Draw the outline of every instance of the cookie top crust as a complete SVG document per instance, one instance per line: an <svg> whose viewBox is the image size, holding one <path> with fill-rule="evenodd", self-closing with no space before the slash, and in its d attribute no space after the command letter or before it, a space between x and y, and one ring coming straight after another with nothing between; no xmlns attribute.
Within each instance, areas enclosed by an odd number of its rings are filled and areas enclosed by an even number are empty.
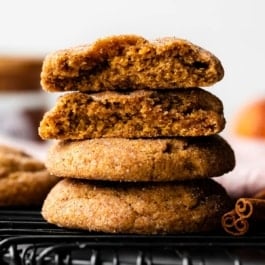
<svg viewBox="0 0 265 265"><path fill-rule="evenodd" d="M235 165L235 158L233 150L227 142L219 135L204 137L185 137L173 138L149 139L102 138L78 141L57 141L52 145L48 151L46 162L47 168L51 174L64 177L116 181L150 181L157 182L161 181L184 180L199 179L222 175L233 169Z"/></svg>
<svg viewBox="0 0 265 265"><path fill-rule="evenodd" d="M40 161L34 158L22 150L8 146L4 145L0 145L0 177L3 178L17 171L26 171L35 172L40 171L45 169L45 164Z"/></svg>
<svg viewBox="0 0 265 265"><path fill-rule="evenodd" d="M82 180L70 179L62 179L51 191L48 195L42 207L42 215L49 222L62 227L113 233L161 234L172 233L180 233L203 232L221 228L220 222L221 216L226 210L230 208L230 200L222 186L210 179L197 181L157 183L121 183L117 184L112 182L94 182Z"/></svg>
<svg viewBox="0 0 265 265"><path fill-rule="evenodd" d="M221 80L224 75L224 70L220 61L217 57L210 52L186 40L173 37L166 37L151 41L136 35L115 35L99 39L91 44L74 47L53 52L47 55L44 60L41 75L41 84L44 90L49 91L71 91L78 90L84 92L91 92L122 89L168 89L198 87L205 87L210 86Z"/></svg>

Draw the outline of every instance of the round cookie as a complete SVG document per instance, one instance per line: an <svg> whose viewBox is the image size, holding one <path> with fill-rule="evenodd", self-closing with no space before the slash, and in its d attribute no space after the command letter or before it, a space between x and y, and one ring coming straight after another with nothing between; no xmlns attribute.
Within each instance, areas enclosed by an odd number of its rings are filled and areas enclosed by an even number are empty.
<svg viewBox="0 0 265 265"><path fill-rule="evenodd" d="M164 90L158 91L142 90L122 92L117 92L109 91L100 93L88 94L77 92L67 93L57 99L56 106L45 114L40 124L39 131L39 135L44 139L76 140L105 137L140 138L182 136L204 136L216 134L223 130L225 123L222 103L217 97L210 93L199 88L192 89Z"/></svg>
<svg viewBox="0 0 265 265"><path fill-rule="evenodd" d="M47 194L50 190L59 180L59 178L49 174L43 163L20 150L8 146L0 145L0 206L41 206Z"/></svg>
<svg viewBox="0 0 265 265"><path fill-rule="evenodd" d="M24 56L18 56L0 55L0 93L5 92L17 92L19 93L40 90L40 75L43 61L44 57Z"/></svg>
<svg viewBox="0 0 265 265"><path fill-rule="evenodd" d="M42 209L42 215L48 222L61 227L115 233L157 234L203 232L220 228L220 223L221 217L226 211L230 209L230 200L222 186L210 179L183 182L145 183L124 183L104 182L97 182L73 179L63 179L51 190L44 202Z"/></svg>
<svg viewBox="0 0 265 265"><path fill-rule="evenodd" d="M63 91L78 90L84 92L89 92L124 89L167 89L186 88L210 86L223 78L224 72L222 65L218 58L208 51L186 40L170 37L161 38L154 41L149 41L140 36L132 35L118 35L102 38L91 44L56 51L47 55L44 61L41 76L41 83L44 90L49 91Z"/></svg>
<svg viewBox="0 0 265 265"><path fill-rule="evenodd" d="M219 135L205 137L177 138L144 139L103 138L85 140L81 141L58 141L53 144L48 151L46 162L46 166L50 173L58 176L101 180L124 181L160 181L183 180L219 176L233 169L235 165L235 160L234 153L229 144Z"/></svg>

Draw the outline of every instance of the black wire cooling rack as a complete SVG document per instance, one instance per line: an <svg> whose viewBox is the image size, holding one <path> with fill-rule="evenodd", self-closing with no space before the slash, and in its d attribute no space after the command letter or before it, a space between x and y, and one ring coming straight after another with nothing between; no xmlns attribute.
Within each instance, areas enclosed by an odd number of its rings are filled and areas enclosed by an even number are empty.
<svg viewBox="0 0 265 265"><path fill-rule="evenodd" d="M259 229L255 232L247 236L237 237L228 236L220 231L220 233L199 235L195 234L183 235L154 235L150 236L142 235L117 235L97 233L64 229L49 224L42 219L39 209L22 210L20 209L0 209L0 265L10 264L15 265L110 265L174 265L172 264L191 265L258 265L265 264L265 230Z"/></svg>

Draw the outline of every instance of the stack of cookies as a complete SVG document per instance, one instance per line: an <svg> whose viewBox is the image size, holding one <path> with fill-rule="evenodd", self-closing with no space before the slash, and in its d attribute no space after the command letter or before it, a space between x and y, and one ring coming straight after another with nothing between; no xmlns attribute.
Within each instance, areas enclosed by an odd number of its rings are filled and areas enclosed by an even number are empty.
<svg viewBox="0 0 265 265"><path fill-rule="evenodd" d="M67 228L72 228L113 233L133 233L146 234L169 233L184 233L210 231L220 227L220 216L230 208L230 200L225 190L211 178L222 175L234 168L235 160L233 151L229 145L218 133L222 131L225 125L222 102L216 96L199 87L210 86L222 79L224 72L220 61L211 53L185 40L173 38L164 38L151 42L139 36L121 35L101 39L92 44L57 51L48 55L44 60L41 76L41 82L43 89L49 92L66 92L57 99L56 105L44 115L39 128L39 134L44 140L57 139L48 151L46 166L50 173L63 178L49 193L42 207L42 215L48 222Z"/></svg>

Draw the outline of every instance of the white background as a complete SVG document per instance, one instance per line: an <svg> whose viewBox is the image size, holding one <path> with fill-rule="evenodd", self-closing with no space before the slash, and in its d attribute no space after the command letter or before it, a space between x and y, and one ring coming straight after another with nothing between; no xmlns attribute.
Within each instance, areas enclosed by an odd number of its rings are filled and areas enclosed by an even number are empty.
<svg viewBox="0 0 265 265"><path fill-rule="evenodd" d="M229 121L241 106L247 102L258 97L265 96L265 86L264 82L265 72L265 0L169 0L135 0L131 1L121 0L76 0L72 1L54 0L39 1L35 0L9 0L0 2L0 54L27 54L44 55L51 51L72 46L91 42L100 37L113 34L132 33L139 34L151 39L164 36L174 36L187 39L211 51L221 60L225 70L225 78L209 90L220 98L224 104L226 118Z"/></svg>

